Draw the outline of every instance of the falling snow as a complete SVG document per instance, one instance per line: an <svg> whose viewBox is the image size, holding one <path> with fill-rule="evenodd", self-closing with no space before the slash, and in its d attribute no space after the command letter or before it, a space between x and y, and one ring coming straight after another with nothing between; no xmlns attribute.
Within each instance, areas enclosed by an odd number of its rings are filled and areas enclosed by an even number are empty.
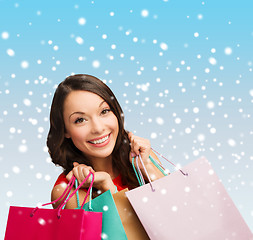
<svg viewBox="0 0 253 240"><path fill-rule="evenodd" d="M27 61L23 61L21 62L21 66L23 69L27 69L29 67L29 63Z"/></svg>
<svg viewBox="0 0 253 240"><path fill-rule="evenodd" d="M1 39L7 40L9 37L9 33L7 32L2 32L1 37L3 38Z"/></svg>
<svg viewBox="0 0 253 240"><path fill-rule="evenodd" d="M231 55L232 53L232 49L230 47L226 47L224 50L225 54L227 55Z"/></svg>
<svg viewBox="0 0 253 240"><path fill-rule="evenodd" d="M147 9L143 9L141 12L141 16L145 18L149 16L149 11Z"/></svg>
<svg viewBox="0 0 253 240"><path fill-rule="evenodd" d="M86 19L82 17L83 18L79 18L78 21L78 23L81 25L85 25L86 23Z"/></svg>
<svg viewBox="0 0 253 240"><path fill-rule="evenodd" d="M4 184L1 214L1 222L6 220L9 205L35 205L41 201L48 201L52 185L62 170L54 166L51 162L46 145L46 140L49 127L49 112L53 94L59 82L68 75L78 73L88 73L100 78L112 88L124 111L126 129L151 140L151 145L179 167L204 155L209 159L245 219L252 229L253 210L251 202L253 198L247 194L252 191L253 185L252 173L253 161L252 143L253 139L252 115L253 91L252 77L253 61L251 51L253 33L247 22L252 22L251 6L245 7L243 13L248 19L246 23L244 17L238 17L238 11L232 10L225 16L219 1L211 2L218 10L214 19L210 5L203 1L190 6L186 13L181 11L182 4L166 0L145 4L134 1L126 2L126 6L121 8L114 4L93 1L66 5L66 2L56 15L49 10L47 1L39 8L27 7L26 3L1 1L0 9L3 19L0 34L1 49L0 96L0 124L1 128L0 147L0 180ZM181 209L176 204L169 209L176 215ZM165 189L160 189L160 195L165 198L170 193ZM174 171L173 167L161 159L168 171ZM186 186L183 190L185 194L190 194L192 189ZM142 204L149 203L149 198L142 198ZM103 240L108 238L107 234L102 234ZM41 225L45 224L45 220L39 219ZM0 234L5 230L1 225ZM57 3L49 3L58 8ZM241 32L236 37L234 32ZM19 190L25 192L23 197Z"/></svg>
<svg viewBox="0 0 253 240"><path fill-rule="evenodd" d="M82 45L84 42L83 38L79 36L75 38L75 41L80 45Z"/></svg>
<svg viewBox="0 0 253 240"><path fill-rule="evenodd" d="M165 51L168 50L168 45L166 43L162 42L160 45L160 48Z"/></svg>
<svg viewBox="0 0 253 240"><path fill-rule="evenodd" d="M6 51L8 55L12 57L15 56L15 51L12 49L7 49L7 51Z"/></svg>

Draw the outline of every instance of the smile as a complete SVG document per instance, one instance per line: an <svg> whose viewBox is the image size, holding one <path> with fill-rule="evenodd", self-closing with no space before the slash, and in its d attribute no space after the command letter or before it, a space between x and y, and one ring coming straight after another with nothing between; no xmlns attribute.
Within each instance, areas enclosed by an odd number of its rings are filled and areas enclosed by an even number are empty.
<svg viewBox="0 0 253 240"><path fill-rule="evenodd" d="M105 142L107 140L108 140L110 134L108 134L108 135L100 139L95 140L93 141L89 141L90 143L95 144L101 144Z"/></svg>

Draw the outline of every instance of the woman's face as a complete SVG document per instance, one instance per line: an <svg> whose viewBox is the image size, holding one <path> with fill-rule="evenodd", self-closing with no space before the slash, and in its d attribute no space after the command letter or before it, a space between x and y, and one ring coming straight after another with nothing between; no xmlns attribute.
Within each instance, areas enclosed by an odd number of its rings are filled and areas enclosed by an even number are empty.
<svg viewBox="0 0 253 240"><path fill-rule="evenodd" d="M88 157L90 158L90 160L98 158L105 158L111 155L115 145L117 138L119 130L118 121L116 117L110 108L106 101L96 94L86 91L79 90L77 91L73 91L69 94L65 100L64 105L64 109L63 114L66 131L65 136L67 138L71 138L74 145Z"/></svg>

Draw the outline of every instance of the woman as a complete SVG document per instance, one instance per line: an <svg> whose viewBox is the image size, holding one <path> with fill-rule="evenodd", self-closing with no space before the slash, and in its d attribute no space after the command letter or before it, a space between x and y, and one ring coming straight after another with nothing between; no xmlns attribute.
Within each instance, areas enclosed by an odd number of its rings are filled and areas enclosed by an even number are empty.
<svg viewBox="0 0 253 240"><path fill-rule="evenodd" d="M124 128L124 116L121 108L116 98L108 86L100 80L90 75L78 74L66 78L57 88L52 103L50 117L50 128L48 136L47 143L50 155L54 164L59 165L65 170L58 178L52 190L52 201L61 196L66 187L66 183L70 180L73 175L77 178L79 185L91 170L94 174L94 182L93 187L101 193L109 190L113 193L128 187L130 189L134 188L138 186L138 182L134 173L131 163L133 157L140 155L150 176L154 180L163 176L157 168L152 163L149 159L149 155L157 159L155 155L151 150L149 141L126 132ZM84 191L79 191L80 202L84 199L88 187L90 182L88 181L80 188ZM66 208L76 208L77 204L76 197L74 197L66 203ZM58 201L53 207L57 207L59 203ZM143 169L141 169L145 177Z"/></svg>

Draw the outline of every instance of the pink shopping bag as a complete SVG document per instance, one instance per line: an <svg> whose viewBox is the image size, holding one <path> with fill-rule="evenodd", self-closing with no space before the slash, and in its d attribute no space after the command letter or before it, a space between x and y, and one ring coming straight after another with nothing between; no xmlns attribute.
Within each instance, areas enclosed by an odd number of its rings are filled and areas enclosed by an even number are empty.
<svg viewBox="0 0 253 240"><path fill-rule="evenodd" d="M149 183L127 192L126 194L149 236L153 240L210 240L252 240L253 236L251 232L219 179L212 168L210 164L204 157L193 162L181 169L184 172L188 173L188 176L184 176L179 170L158 180Z"/></svg>
<svg viewBox="0 0 253 240"><path fill-rule="evenodd" d="M91 212L80 209L81 210L71 209L62 209L66 203L76 192L79 188L76 189L68 198L66 197L69 193L76 179L73 177L61 197L53 202L42 205L43 206L51 204L58 201L62 198L64 199L57 209L49 209L22 207L18 207L12 206L10 207L8 219L5 236L5 240L14 240L18 239L33 240L83 240L101 240L102 224L102 212ZM90 175L84 180L86 181Z"/></svg>

